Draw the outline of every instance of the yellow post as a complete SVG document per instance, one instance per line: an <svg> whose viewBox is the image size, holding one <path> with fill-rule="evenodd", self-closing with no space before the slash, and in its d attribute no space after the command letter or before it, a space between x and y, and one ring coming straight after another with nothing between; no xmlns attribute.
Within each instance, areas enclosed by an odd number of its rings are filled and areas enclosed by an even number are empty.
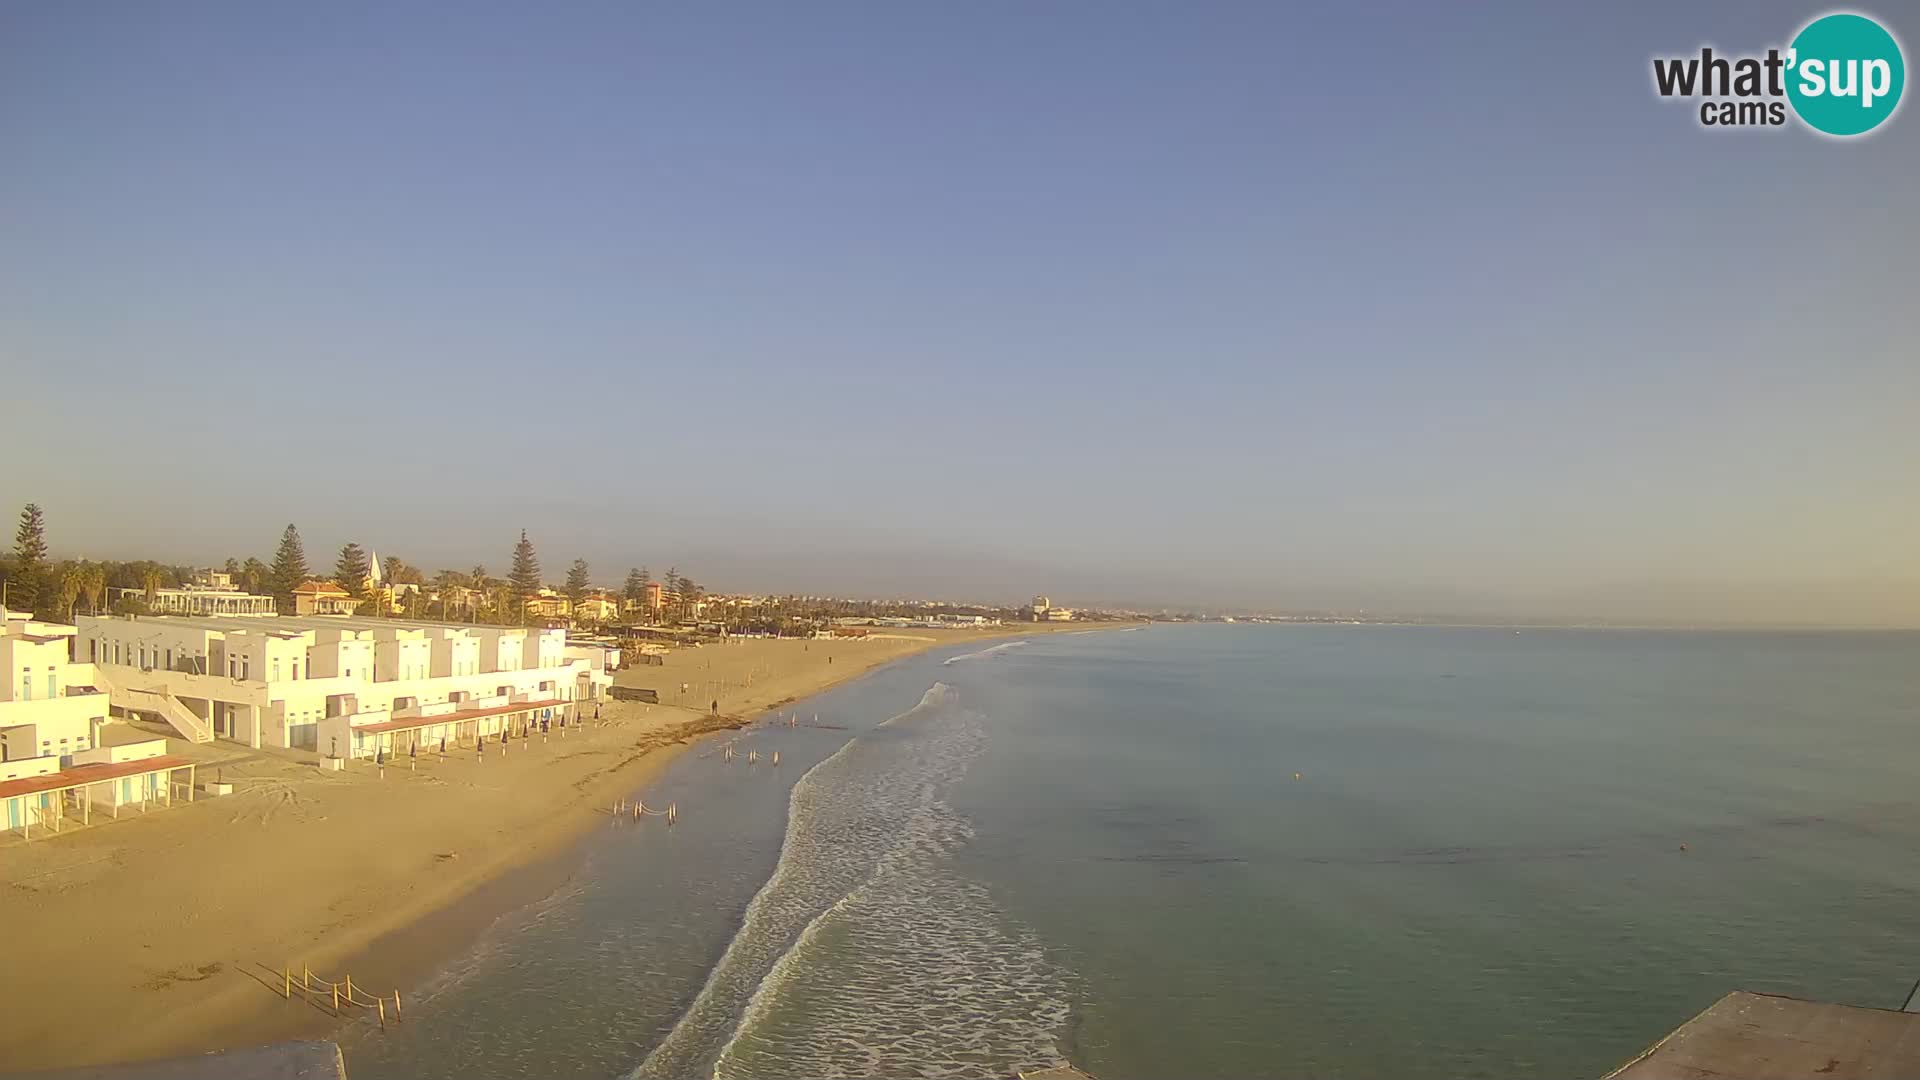
<svg viewBox="0 0 1920 1080"><path fill-rule="evenodd" d="M401 998L400 991L396 988L395 995L395 1017L397 1021L401 1019Z"/></svg>
<svg viewBox="0 0 1920 1080"><path fill-rule="evenodd" d="M290 966L284 971L283 996L290 1001L291 995L291 975Z"/></svg>
<svg viewBox="0 0 1920 1080"><path fill-rule="evenodd" d="M353 988L350 973L344 979L346 993L349 1004L352 1003Z"/></svg>
<svg viewBox="0 0 1920 1080"><path fill-rule="evenodd" d="M333 1011L336 1016L340 1016L339 995L339 988L337 984L331 984Z"/></svg>
<svg viewBox="0 0 1920 1080"><path fill-rule="evenodd" d="M376 1003L378 1008L380 1027L384 1031L385 1021L385 1016L384 999L378 999Z"/></svg>
<svg viewBox="0 0 1920 1080"><path fill-rule="evenodd" d="M303 990L311 990L311 975L310 968L303 964Z"/></svg>

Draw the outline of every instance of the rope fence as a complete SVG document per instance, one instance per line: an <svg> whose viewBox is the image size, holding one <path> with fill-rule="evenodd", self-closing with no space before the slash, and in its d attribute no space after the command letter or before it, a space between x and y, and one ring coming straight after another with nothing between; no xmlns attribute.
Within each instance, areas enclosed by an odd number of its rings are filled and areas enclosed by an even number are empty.
<svg viewBox="0 0 1920 1080"><path fill-rule="evenodd" d="M373 1009L383 1030L387 1024L388 995L367 995L363 988L355 986L350 974L338 981L322 979L304 965L297 977L289 964L283 971L283 997L291 1000L297 988L308 1003L328 1002L335 1017L344 1015L343 1008ZM402 1005L401 992L397 989L390 994L394 1022L401 1021Z"/></svg>
<svg viewBox="0 0 1920 1080"><path fill-rule="evenodd" d="M613 818L627 817L633 820L639 820L645 817L664 817L670 827L678 822L677 803L670 803L664 809L649 807L641 800L619 800L612 804L610 812Z"/></svg>

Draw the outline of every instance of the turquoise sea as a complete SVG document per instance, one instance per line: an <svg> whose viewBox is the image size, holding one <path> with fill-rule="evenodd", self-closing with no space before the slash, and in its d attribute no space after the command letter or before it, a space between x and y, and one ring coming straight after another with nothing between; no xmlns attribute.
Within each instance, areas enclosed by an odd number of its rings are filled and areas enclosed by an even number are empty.
<svg viewBox="0 0 1920 1080"><path fill-rule="evenodd" d="M585 840L577 873L554 894L499 919L470 953L410 995L404 1025L351 1030L343 1041L355 1080L408 1077L995 1076L1066 1059L1102 1077L1598 1077L1734 987L1898 1008L1920 970L1920 634L1457 629L1368 626L1203 625L1059 635L918 656L794 707L796 720L740 733L731 762L716 739L700 744L637 797L680 805L679 825L611 823Z"/></svg>

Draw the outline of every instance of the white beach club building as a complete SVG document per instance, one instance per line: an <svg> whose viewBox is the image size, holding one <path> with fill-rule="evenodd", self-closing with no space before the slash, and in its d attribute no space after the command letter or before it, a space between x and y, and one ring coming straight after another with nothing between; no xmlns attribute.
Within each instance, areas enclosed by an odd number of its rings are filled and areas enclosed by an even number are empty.
<svg viewBox="0 0 1920 1080"><path fill-rule="evenodd" d="M123 805L169 804L177 792L192 798L192 762L166 754L165 739L130 741L111 746L101 745L101 728L107 723L109 699L95 665L70 661L75 626L40 621L0 609L0 665L6 676L0 687L0 830L31 837L37 832L57 832L70 817L87 824L95 807L116 817Z"/></svg>
<svg viewBox="0 0 1920 1080"><path fill-rule="evenodd" d="M587 659L567 657L564 630L451 625L368 617L218 618L80 618L74 656L95 665L117 708L158 715L191 741L233 740L255 747L302 749L344 757L363 757L405 746L456 742L497 734L506 727L577 715L578 702L601 699L613 680Z"/></svg>
<svg viewBox="0 0 1920 1080"><path fill-rule="evenodd" d="M44 622L0 609L0 665L6 676L0 687L0 761L14 761L45 756L53 759L93 749L108 714L108 696L98 688L94 666L70 661L75 626Z"/></svg>

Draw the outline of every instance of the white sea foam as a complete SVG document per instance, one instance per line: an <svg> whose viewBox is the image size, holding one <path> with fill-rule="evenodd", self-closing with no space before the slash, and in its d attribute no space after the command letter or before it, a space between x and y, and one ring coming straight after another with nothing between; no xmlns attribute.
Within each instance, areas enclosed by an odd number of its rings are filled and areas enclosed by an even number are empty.
<svg viewBox="0 0 1920 1080"><path fill-rule="evenodd" d="M949 665L963 661L979 659L989 657L1002 651L1030 644L1028 640L1023 639L993 646L986 649L949 658L943 661L943 665Z"/></svg>
<svg viewBox="0 0 1920 1080"><path fill-rule="evenodd" d="M716 1077L881 1075L941 1077L1028 1068L1061 1060L1055 1040L1069 1009L1062 977L1048 965L1031 934L1007 927L984 889L953 872L949 856L971 836L970 824L940 798L986 745L981 717L959 708L952 689L937 683L915 709L856 739L801 777L790 798L788 828L775 872L750 903L742 925L692 1006L634 1076L689 1076L711 1066Z"/></svg>

